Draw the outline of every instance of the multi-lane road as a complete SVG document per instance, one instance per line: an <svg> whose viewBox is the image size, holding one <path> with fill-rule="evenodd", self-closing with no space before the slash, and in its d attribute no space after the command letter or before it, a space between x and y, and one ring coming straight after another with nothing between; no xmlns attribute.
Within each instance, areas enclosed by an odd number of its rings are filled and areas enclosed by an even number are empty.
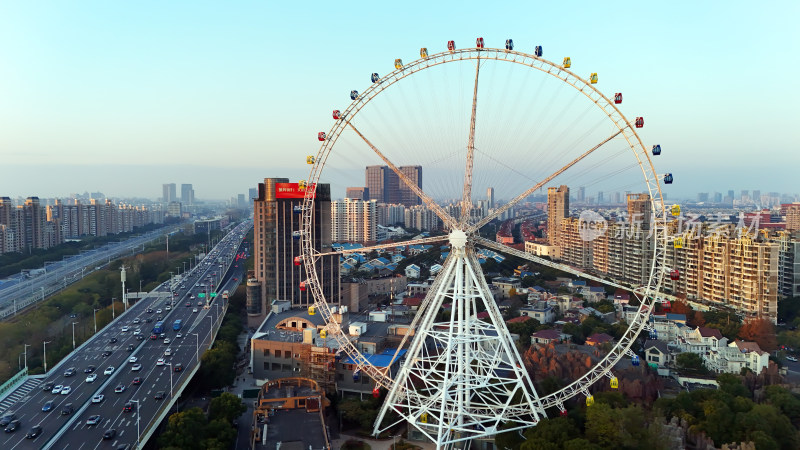
<svg viewBox="0 0 800 450"><path fill-rule="evenodd" d="M244 223L233 229L206 257L196 268L178 279L165 283L138 302L51 370L27 395L0 415L13 413L22 424L16 431L0 434L0 449L52 448L64 449L135 448L137 441L145 438L165 415L212 341L227 305L222 293L227 290L232 293L244 277L244 262L236 259L242 240L252 223ZM31 439L25 437L35 425L42 428L41 435ZM159 317L163 323L163 332L150 339ZM69 394L53 393L60 386L69 386ZM212 302L199 298L202 292L208 300L211 292L219 293ZM175 320L182 320L179 330L174 329ZM102 401L92 401L96 395L103 395ZM75 375L66 376L70 368L74 368ZM43 410L48 402L53 402L49 410Z"/></svg>

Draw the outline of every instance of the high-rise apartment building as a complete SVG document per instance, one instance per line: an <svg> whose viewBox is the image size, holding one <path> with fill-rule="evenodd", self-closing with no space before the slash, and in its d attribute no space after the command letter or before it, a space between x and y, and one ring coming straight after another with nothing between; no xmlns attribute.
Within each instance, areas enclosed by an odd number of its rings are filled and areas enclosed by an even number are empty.
<svg viewBox="0 0 800 450"><path fill-rule="evenodd" d="M295 257L302 257L300 245L301 222L305 191L299 189L298 183L289 183L287 178L267 178L258 186L259 194L254 201L254 229L255 283L248 282L248 292L259 293L259 297L247 297L248 325L257 326L266 316L274 300L288 300L295 306L309 306L314 300L310 289L300 289L300 283L308 281L304 264L295 265ZM315 248L321 252L331 251L331 220L330 187L326 184L316 185L311 239ZM317 262L318 276L325 298L330 302L339 303L339 268L338 255L322 256Z"/></svg>
<svg viewBox="0 0 800 450"><path fill-rule="evenodd" d="M362 243L373 242L377 240L377 203L374 199L366 201L348 198L341 201L331 201L331 238L333 242L357 242Z"/></svg>
<svg viewBox="0 0 800 450"><path fill-rule="evenodd" d="M489 187L488 189L487 187L487 208L490 210L495 208L495 191L493 187Z"/></svg>
<svg viewBox="0 0 800 450"><path fill-rule="evenodd" d="M39 248L45 248L44 232L45 226L45 217L46 215L45 208L41 205L38 197L28 197L25 202L21 207L21 214L23 222L24 237L23 248L22 250L28 252L32 249Z"/></svg>
<svg viewBox="0 0 800 450"><path fill-rule="evenodd" d="M373 199L380 203L400 203L406 206L421 205L421 199L387 166L368 166L365 171L365 183L368 190L368 199ZM399 171L422 190L422 166L399 166Z"/></svg>
<svg viewBox="0 0 800 450"><path fill-rule="evenodd" d="M176 195L176 183L168 183L162 185L162 191L163 193L162 198L162 202L167 203L177 200Z"/></svg>
<svg viewBox="0 0 800 450"><path fill-rule="evenodd" d="M185 206L194 205L194 192L192 184L181 184L181 203Z"/></svg>
<svg viewBox="0 0 800 450"><path fill-rule="evenodd" d="M423 205L418 205L406 208L404 211L405 217L404 222L404 226L408 228L414 228L421 231L433 231L441 228L440 224L441 222L438 216L434 212Z"/></svg>
<svg viewBox="0 0 800 450"><path fill-rule="evenodd" d="M564 184L559 187L548 187L548 222L547 226L548 234L547 238L550 245L556 246L560 245L561 223L562 220L569 217L569 188Z"/></svg>
<svg viewBox="0 0 800 450"><path fill-rule="evenodd" d="M346 198L350 199L359 200L370 200L369 193L369 189L366 187L346 187Z"/></svg>
<svg viewBox="0 0 800 450"><path fill-rule="evenodd" d="M584 186L580 186L578 189L577 196L577 202L581 203L585 202L585 188Z"/></svg>

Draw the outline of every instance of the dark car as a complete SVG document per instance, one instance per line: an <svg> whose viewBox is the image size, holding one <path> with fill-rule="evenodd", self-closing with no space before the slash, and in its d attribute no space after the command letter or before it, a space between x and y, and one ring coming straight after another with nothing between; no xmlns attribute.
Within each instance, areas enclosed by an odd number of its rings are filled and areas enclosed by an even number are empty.
<svg viewBox="0 0 800 450"><path fill-rule="evenodd" d="M123 410L123 412L131 412L133 409L133 404L132 402L128 402L124 405Z"/></svg>
<svg viewBox="0 0 800 450"><path fill-rule="evenodd" d="M140 341L144 340L144 336L140 334L138 335L136 335L136 340Z"/></svg>
<svg viewBox="0 0 800 450"><path fill-rule="evenodd" d="M133 344L129 344L127 347L127 351L129 351L129 352L134 350L134 348L135 348Z"/></svg>
<svg viewBox="0 0 800 450"><path fill-rule="evenodd" d="M96 367L92 365L89 365L84 371L84 373L93 373L96 369Z"/></svg>
<svg viewBox="0 0 800 450"><path fill-rule="evenodd" d="M142 378L140 377L136 377L132 380L132 384L135 385L140 385L142 382Z"/></svg>
<svg viewBox="0 0 800 450"><path fill-rule="evenodd" d="M102 351L102 356L105 357L111 356L112 352L107 350L103 352Z"/></svg>
<svg viewBox="0 0 800 450"><path fill-rule="evenodd" d="M76 370L74 367L70 367L63 373L64 377L70 377L75 375L76 374Z"/></svg>
<svg viewBox="0 0 800 450"><path fill-rule="evenodd" d="M21 421L16 419L11 421L5 429L5 432L8 433L16 431L21 425Z"/></svg>
<svg viewBox="0 0 800 450"><path fill-rule="evenodd" d="M68 403L62 408L61 413L61 415L69 415L73 413L74 412L74 408L72 403Z"/></svg>
<svg viewBox="0 0 800 450"><path fill-rule="evenodd" d="M53 409L54 403L53 401L47 401L42 407L42 412L47 412Z"/></svg>
<svg viewBox="0 0 800 450"><path fill-rule="evenodd" d="M109 342L113 344L114 343L118 342L118 339L116 338L111 338Z"/></svg>
<svg viewBox="0 0 800 450"><path fill-rule="evenodd" d="M55 385L55 383L53 382L48 382L43 386L43 390L46 391L51 391Z"/></svg>
<svg viewBox="0 0 800 450"><path fill-rule="evenodd" d="M30 431L26 434L26 438L29 439L33 439L39 436L42 432L42 427L37 425L37 426L32 427Z"/></svg>
<svg viewBox="0 0 800 450"><path fill-rule="evenodd" d="M147 323L151 323L152 322L152 318L149 318L149 317L145 319L146 324Z"/></svg>
<svg viewBox="0 0 800 450"><path fill-rule="evenodd" d="M109 429L104 433L103 438L104 440L108 440L113 439L116 435L116 429Z"/></svg>
<svg viewBox="0 0 800 450"><path fill-rule="evenodd" d="M7 413L9 414L5 414L1 419L0 417L0 427L4 427L8 425L12 420L16 419L16 415L13 413Z"/></svg>
<svg viewBox="0 0 800 450"><path fill-rule="evenodd" d="M165 391L159 391L154 395L154 399L157 400L161 400L165 398Z"/></svg>
<svg viewBox="0 0 800 450"><path fill-rule="evenodd" d="M183 368L181 363L176 363L174 367L174 372L181 372Z"/></svg>

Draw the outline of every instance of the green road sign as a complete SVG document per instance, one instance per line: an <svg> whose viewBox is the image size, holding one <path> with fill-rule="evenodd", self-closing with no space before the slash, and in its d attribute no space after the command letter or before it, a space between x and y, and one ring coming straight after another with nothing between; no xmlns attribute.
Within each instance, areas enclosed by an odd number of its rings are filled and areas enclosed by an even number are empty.
<svg viewBox="0 0 800 450"><path fill-rule="evenodd" d="M199 293L198 296L198 298L205 298L206 294L204 293Z"/></svg>
<svg viewBox="0 0 800 450"><path fill-rule="evenodd" d="M215 293L211 293L210 296L213 298L217 296L217 293L213 292Z"/></svg>

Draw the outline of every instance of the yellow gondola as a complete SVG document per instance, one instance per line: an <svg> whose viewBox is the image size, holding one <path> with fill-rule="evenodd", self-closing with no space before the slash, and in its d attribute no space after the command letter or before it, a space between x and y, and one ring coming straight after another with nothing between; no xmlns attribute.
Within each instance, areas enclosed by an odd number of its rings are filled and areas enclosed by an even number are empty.
<svg viewBox="0 0 800 450"><path fill-rule="evenodd" d="M308 164L314 164L315 162L315 157L310 155L306 158L307 165Z"/></svg>
<svg viewBox="0 0 800 450"><path fill-rule="evenodd" d="M306 181L304 180L300 180L298 183L298 189L301 190L305 190L306 188Z"/></svg>
<svg viewBox="0 0 800 450"><path fill-rule="evenodd" d="M420 417L420 422L423 423L428 423L428 415L427 413L423 413Z"/></svg>
<svg viewBox="0 0 800 450"><path fill-rule="evenodd" d="M679 205L677 204L671 206L671 214L676 217L681 215L681 209Z"/></svg>
<svg viewBox="0 0 800 450"><path fill-rule="evenodd" d="M316 314L316 310L315 306L309 306L308 309L308 314L313 316L314 315Z"/></svg>
<svg viewBox="0 0 800 450"><path fill-rule="evenodd" d="M428 56L428 52L427 48L424 47L420 49L420 57L423 58L427 58Z"/></svg>
<svg viewBox="0 0 800 450"><path fill-rule="evenodd" d="M325 338L327 338L327 330L323 329L322 329L319 334L320 334L320 337L324 339Z"/></svg>
<svg viewBox="0 0 800 450"><path fill-rule="evenodd" d="M565 68L570 68L571 66L571 58L569 57L565 57L563 60L562 66Z"/></svg>
<svg viewBox="0 0 800 450"><path fill-rule="evenodd" d="M586 404L587 406L591 406L594 404L594 400L593 395L590 395L586 397Z"/></svg>
<svg viewBox="0 0 800 450"><path fill-rule="evenodd" d="M592 73L590 76L590 80L591 84L596 84L598 80L598 76L597 73Z"/></svg>
<svg viewBox="0 0 800 450"><path fill-rule="evenodd" d="M618 387L618 379L617 377L613 377L610 381L610 385L612 389L617 389Z"/></svg>
<svg viewBox="0 0 800 450"><path fill-rule="evenodd" d="M681 249L683 246L683 239L680 237L676 237L675 239L674 237L673 245L675 249Z"/></svg>
<svg viewBox="0 0 800 450"><path fill-rule="evenodd" d="M403 64L401 59L397 58L399 59L396 59L394 65L396 69L401 69L403 68Z"/></svg>

